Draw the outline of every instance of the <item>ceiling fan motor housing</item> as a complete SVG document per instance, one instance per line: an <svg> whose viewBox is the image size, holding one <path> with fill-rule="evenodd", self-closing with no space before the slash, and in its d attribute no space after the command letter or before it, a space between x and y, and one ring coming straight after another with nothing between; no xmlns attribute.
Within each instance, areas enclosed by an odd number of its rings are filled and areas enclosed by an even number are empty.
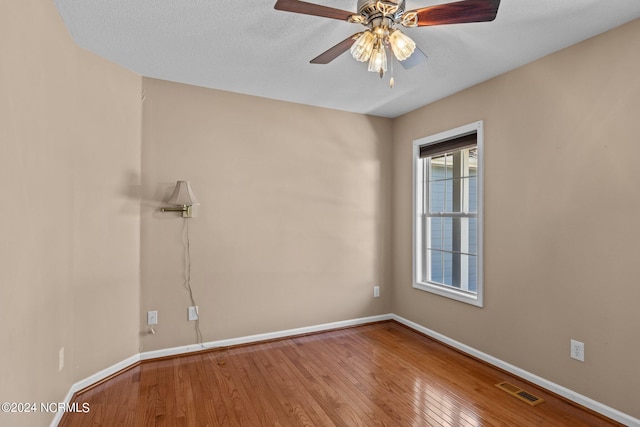
<svg viewBox="0 0 640 427"><path fill-rule="evenodd" d="M396 6L397 4L397 9L393 15L394 20L398 20L404 12L405 8L405 0L358 0L357 7L358 13L366 18L368 24L374 19L384 16L377 7L378 2L392 6Z"/></svg>

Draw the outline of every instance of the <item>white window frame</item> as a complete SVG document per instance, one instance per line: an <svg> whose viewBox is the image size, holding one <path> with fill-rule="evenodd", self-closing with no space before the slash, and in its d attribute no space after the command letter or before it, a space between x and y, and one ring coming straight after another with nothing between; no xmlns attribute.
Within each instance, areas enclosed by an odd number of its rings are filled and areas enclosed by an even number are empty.
<svg viewBox="0 0 640 427"><path fill-rule="evenodd" d="M425 291L477 306L483 308L483 176L484 172L483 157L483 120L419 139L413 141L413 287ZM423 218L424 198L426 194L424 186L425 181L424 170L420 165L424 160L420 158L420 148L429 145L436 144L475 133L477 136L477 269L476 293L465 292L453 287L422 280L421 273L424 267L425 253L423 233Z"/></svg>

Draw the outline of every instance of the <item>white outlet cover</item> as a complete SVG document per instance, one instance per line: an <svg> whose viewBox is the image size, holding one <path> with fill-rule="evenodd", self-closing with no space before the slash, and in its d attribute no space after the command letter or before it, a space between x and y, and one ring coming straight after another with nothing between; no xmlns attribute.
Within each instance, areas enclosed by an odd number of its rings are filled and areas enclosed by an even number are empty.
<svg viewBox="0 0 640 427"><path fill-rule="evenodd" d="M158 312L156 311L148 311L148 316L147 321L148 325L156 325L158 322Z"/></svg>
<svg viewBox="0 0 640 427"><path fill-rule="evenodd" d="M585 355L584 343L577 341L572 339L571 342L570 356L574 359L579 361L584 362L584 353Z"/></svg>

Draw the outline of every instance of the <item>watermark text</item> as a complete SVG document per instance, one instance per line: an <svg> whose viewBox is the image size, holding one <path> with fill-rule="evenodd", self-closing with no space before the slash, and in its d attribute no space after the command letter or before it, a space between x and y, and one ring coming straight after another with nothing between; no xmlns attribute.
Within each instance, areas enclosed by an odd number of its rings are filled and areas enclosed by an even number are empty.
<svg viewBox="0 0 640 427"><path fill-rule="evenodd" d="M75 403L55 402L5 402L1 404L1 411L4 413L55 413L62 412L85 413L90 413L90 404L86 402L82 403L74 402Z"/></svg>

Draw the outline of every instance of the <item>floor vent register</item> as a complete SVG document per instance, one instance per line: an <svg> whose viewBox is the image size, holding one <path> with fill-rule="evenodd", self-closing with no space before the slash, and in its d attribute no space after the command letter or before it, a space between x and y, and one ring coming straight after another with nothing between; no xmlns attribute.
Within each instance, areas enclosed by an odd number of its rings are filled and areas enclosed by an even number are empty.
<svg viewBox="0 0 640 427"><path fill-rule="evenodd" d="M528 392L508 382L503 382L496 384L496 388L497 387L525 402L532 406L535 406L544 402L544 399L543 399Z"/></svg>

